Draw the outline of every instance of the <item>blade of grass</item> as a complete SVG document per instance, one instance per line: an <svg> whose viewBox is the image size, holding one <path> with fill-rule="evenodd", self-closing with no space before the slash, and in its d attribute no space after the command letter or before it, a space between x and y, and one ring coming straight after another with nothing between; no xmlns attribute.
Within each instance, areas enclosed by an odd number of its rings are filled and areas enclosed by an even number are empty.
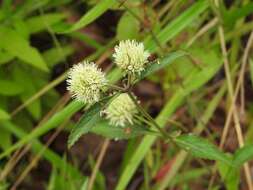
<svg viewBox="0 0 253 190"><path fill-rule="evenodd" d="M161 31L157 34L157 38L161 44L162 45L174 37L178 34L195 19L203 12L208 8L208 1L199 1L195 3L183 13L176 18L176 19L171 22ZM151 51L153 51L157 49L156 42L151 38L147 38L145 41L145 46Z"/></svg>
<svg viewBox="0 0 253 190"><path fill-rule="evenodd" d="M1 122L1 127L2 127L9 131L18 138L21 139L28 135L21 127L17 126L9 121L3 121L5 122ZM60 169L64 163L62 162L65 162L64 159L63 159L51 150L48 148L46 148L44 153L43 156L43 157L51 163L52 163L53 166ZM32 149L33 152L38 153L40 150L45 148L45 146L37 140L35 140L31 143ZM69 164L67 162L67 167L70 174L81 178L82 174L75 168Z"/></svg>
<svg viewBox="0 0 253 190"><path fill-rule="evenodd" d="M31 133L26 136L22 137L20 141L19 141L8 149L2 153L0 155L0 159L8 155L13 151L27 143L28 143L35 138L36 138L57 127L58 127L59 124L66 119L69 118L80 109L85 105L81 102L73 101L65 107L62 111L57 113L45 123L40 126L42 127L36 128L31 132Z"/></svg>
<svg viewBox="0 0 253 190"><path fill-rule="evenodd" d="M89 11L78 21L72 26L71 27L66 29L63 31L59 31L59 33L69 33L84 27L91 23L92 22L106 11L111 7L116 4L116 1L114 0L104 0L102 1L101 1Z"/></svg>

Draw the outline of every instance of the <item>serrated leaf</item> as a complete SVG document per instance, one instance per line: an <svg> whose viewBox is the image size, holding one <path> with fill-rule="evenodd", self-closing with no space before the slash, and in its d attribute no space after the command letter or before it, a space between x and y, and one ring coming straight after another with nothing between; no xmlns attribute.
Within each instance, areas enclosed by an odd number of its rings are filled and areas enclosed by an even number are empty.
<svg viewBox="0 0 253 190"><path fill-rule="evenodd" d="M236 151L233 157L233 165L237 167L239 167L243 165L244 163L253 159L253 145L251 144L247 145L245 145L245 146L241 148Z"/></svg>
<svg viewBox="0 0 253 190"><path fill-rule="evenodd" d="M175 139L175 143L176 141L177 145L183 149L184 149L189 152L194 156L200 158L212 160L220 161L225 163L229 165L231 165L231 161L230 160L225 153L221 152L216 146L204 139L194 135L190 134L191 135L182 135L176 138Z"/></svg>
<svg viewBox="0 0 253 190"><path fill-rule="evenodd" d="M23 88L17 83L12 81L6 80L0 80L0 94L2 95L9 96L13 96L19 94L23 91Z"/></svg>
<svg viewBox="0 0 253 190"><path fill-rule="evenodd" d="M120 19L118 24L117 27L117 39L119 40L136 39L138 35L139 29L139 23L137 19L134 16L127 12L125 12Z"/></svg>
<svg viewBox="0 0 253 190"><path fill-rule="evenodd" d="M25 63L29 64L43 71L48 71L48 68L42 57L37 49L31 46L30 47L29 41L28 41L21 36L15 30L6 27L0 26L0 48L4 49L6 52L12 55L17 57Z"/></svg>
<svg viewBox="0 0 253 190"><path fill-rule="evenodd" d="M222 162L218 161L217 163L218 170L221 176L222 180L223 180L227 190L238 190L239 183L240 179L239 170L236 168L230 166ZM232 163L232 158L234 158L230 155L228 155L228 156Z"/></svg>
<svg viewBox="0 0 253 190"><path fill-rule="evenodd" d="M154 62L147 66L147 67L141 74L139 78L139 80L140 80L160 70L166 67L175 61L176 59L186 55L186 52L181 51L178 51L170 53L164 57L159 59L159 60Z"/></svg>
<svg viewBox="0 0 253 190"><path fill-rule="evenodd" d="M132 126L128 128L124 127L115 126L111 125L107 122L105 121L101 121L103 122L98 123L95 127L90 130L90 132L103 136L107 138L114 139L128 139L132 138L149 133L150 131L147 129L143 127L136 126Z"/></svg>
<svg viewBox="0 0 253 190"><path fill-rule="evenodd" d="M68 139L68 146L69 148L74 145L75 142L83 135L87 133L91 130L92 126L93 128L98 121L99 123L100 117L100 111L102 107L102 106L99 102L95 104L89 109L87 111L81 118L79 122L77 124L72 130Z"/></svg>
<svg viewBox="0 0 253 190"><path fill-rule="evenodd" d="M87 133L91 131L93 127L99 123L102 119L100 116L100 112L109 101L111 101L119 95L120 94L113 94L115 95L104 97L101 101L96 103L89 108L83 115L77 124L72 130L68 139L68 147L71 147L81 136L82 135Z"/></svg>
<svg viewBox="0 0 253 190"><path fill-rule="evenodd" d="M101 1L83 16L82 17L82 18L69 28L68 28L63 31L59 31L59 33L68 33L79 29L86 26L92 22L97 18L100 16L117 2L114 0L104 0L102 1Z"/></svg>

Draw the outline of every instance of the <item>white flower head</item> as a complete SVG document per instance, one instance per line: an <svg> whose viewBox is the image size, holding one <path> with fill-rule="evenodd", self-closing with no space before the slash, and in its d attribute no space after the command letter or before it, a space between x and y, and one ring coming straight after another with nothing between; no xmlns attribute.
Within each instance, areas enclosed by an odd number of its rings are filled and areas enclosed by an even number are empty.
<svg viewBox="0 0 253 190"><path fill-rule="evenodd" d="M132 99L131 99L127 93L122 93L110 102L108 106L103 112L105 115L106 119L108 119L109 120L111 125L119 126L124 127L129 124L133 124L133 118L134 116L138 111L136 106Z"/></svg>
<svg viewBox="0 0 253 190"><path fill-rule="evenodd" d="M138 43L137 41L133 40L127 40L125 41L121 41L115 48L115 52L113 55L114 60L117 65L118 66L122 69L128 72L133 73L138 73L138 74L145 69L145 67L148 62L148 58L150 55L151 54L147 51L145 51L143 43Z"/></svg>
<svg viewBox="0 0 253 190"><path fill-rule="evenodd" d="M98 68L96 64L92 62L90 63L86 61L84 61L73 66L70 70L68 76L67 82L68 86L67 88L70 92L74 98L75 98L79 101L90 104L94 104L94 103L99 101L100 100L101 92L103 89L107 81L106 80L104 73Z"/></svg>

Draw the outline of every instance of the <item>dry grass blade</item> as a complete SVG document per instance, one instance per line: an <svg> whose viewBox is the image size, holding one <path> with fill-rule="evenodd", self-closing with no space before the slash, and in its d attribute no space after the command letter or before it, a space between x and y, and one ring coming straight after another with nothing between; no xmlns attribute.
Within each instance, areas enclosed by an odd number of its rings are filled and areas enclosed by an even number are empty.
<svg viewBox="0 0 253 190"><path fill-rule="evenodd" d="M92 190L93 188L94 183L97 175L98 170L102 162L108 148L110 143L110 141L111 140L107 139L104 141L99 154L97 159L96 164L92 172L89 182L88 186L88 190Z"/></svg>

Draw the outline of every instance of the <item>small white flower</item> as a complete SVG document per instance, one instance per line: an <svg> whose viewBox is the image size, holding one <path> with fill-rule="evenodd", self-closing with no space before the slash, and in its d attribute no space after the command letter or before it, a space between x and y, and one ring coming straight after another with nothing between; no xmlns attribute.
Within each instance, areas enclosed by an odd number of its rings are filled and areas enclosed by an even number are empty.
<svg viewBox="0 0 253 190"><path fill-rule="evenodd" d="M148 51L145 51L143 43L139 43L134 40L128 40L124 41L121 41L115 48L115 52L113 55L114 60L117 65L122 69L132 73L139 73L145 69L145 66L148 62L148 58L150 55Z"/></svg>
<svg viewBox="0 0 253 190"><path fill-rule="evenodd" d="M111 125L119 126L124 127L129 124L133 124L133 120L134 114L136 114L138 112L135 104L132 99L131 99L127 93L122 93L114 99L112 101L108 106L103 112L105 115L106 119L109 119Z"/></svg>
<svg viewBox="0 0 253 190"><path fill-rule="evenodd" d="M99 101L100 100L101 92L107 81L106 80L104 73L100 70L94 62L90 63L86 61L83 62L75 65L70 70L68 76L67 82L68 86L67 88L70 92L74 98L75 98L79 101L90 104L92 104Z"/></svg>

